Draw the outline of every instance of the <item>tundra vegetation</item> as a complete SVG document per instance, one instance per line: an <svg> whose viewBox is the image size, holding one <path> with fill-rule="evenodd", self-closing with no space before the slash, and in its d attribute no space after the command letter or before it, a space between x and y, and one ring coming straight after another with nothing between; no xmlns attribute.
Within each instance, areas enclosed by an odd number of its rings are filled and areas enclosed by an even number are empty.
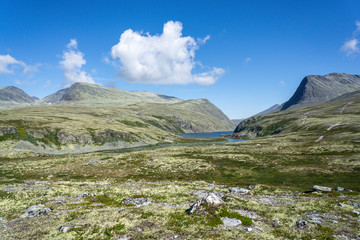
<svg viewBox="0 0 360 240"><path fill-rule="evenodd" d="M2 239L358 239L360 234L360 167L359 100L358 95L352 94L335 101L315 106L288 110L252 118L244 121L239 125L235 134L253 137L250 141L231 143L219 140L183 139L172 134L176 132L175 125L172 132L165 128L171 121L165 110L155 108L158 114L124 114L117 107L83 106L80 112L76 105L56 106L42 106L2 111L0 121L2 126L0 168L0 231ZM122 141L136 148L83 148L83 152L69 151L78 146L102 146L113 137L113 142ZM153 144L135 145L138 139L153 139ZM21 147L26 143L39 148L25 150ZM103 129L113 129L115 133Z"/></svg>

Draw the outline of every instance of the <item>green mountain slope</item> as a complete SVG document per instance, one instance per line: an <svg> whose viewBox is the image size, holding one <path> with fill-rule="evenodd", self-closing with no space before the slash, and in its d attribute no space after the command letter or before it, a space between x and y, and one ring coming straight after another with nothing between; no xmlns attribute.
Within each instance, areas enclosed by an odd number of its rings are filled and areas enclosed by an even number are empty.
<svg viewBox="0 0 360 240"><path fill-rule="evenodd" d="M247 119L238 125L234 132L235 135L250 138L267 136L279 134L300 134L310 136L319 137L320 142L322 138L331 137L335 137L339 138L344 137L352 139L356 141L360 140L360 91L355 91L357 92L348 93L325 103L311 106L286 110L268 114L263 116L255 116Z"/></svg>
<svg viewBox="0 0 360 240"><path fill-rule="evenodd" d="M233 130L235 126L217 107L205 99L184 101L180 99L149 92L129 92L118 89L104 87L93 84L77 83L66 89L62 90L43 99L36 106L4 110L0 116L0 149L6 152L18 149L49 153L82 152L140 146L165 142L178 137L173 134L189 132L204 132Z"/></svg>
<svg viewBox="0 0 360 240"><path fill-rule="evenodd" d="M108 87L104 87L96 84L80 83L75 83L70 87L66 89L61 90L42 99L39 103L48 103L55 104L53 103L64 104L80 104L78 103L91 104L95 103L98 104L104 104L115 103L118 105L127 105L135 103L145 102L160 103L172 103L182 101L182 100L177 98L159 94L151 92L139 91L128 92L120 89Z"/></svg>

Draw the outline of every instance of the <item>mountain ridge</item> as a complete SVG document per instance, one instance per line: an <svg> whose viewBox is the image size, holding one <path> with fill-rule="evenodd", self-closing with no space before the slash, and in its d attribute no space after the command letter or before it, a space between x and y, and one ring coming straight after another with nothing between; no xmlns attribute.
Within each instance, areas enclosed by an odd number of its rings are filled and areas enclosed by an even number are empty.
<svg viewBox="0 0 360 240"><path fill-rule="evenodd" d="M344 73L331 73L324 75L311 75L305 76L299 85L295 92L289 100L285 102L281 108L281 110L287 110L285 109L314 105L326 102L343 94L354 91L360 90L360 75L355 75Z"/></svg>

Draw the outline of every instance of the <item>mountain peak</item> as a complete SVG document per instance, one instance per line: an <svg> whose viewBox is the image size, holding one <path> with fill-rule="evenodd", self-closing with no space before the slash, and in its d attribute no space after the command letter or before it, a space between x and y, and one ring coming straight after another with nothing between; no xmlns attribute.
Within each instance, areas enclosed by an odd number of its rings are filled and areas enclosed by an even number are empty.
<svg viewBox="0 0 360 240"><path fill-rule="evenodd" d="M326 75L309 75L304 78L301 82L299 86L293 96L282 106L281 110L284 110L290 108L308 106L325 102L337 97L343 94L354 91L360 90L360 75L354 75L343 73L331 73Z"/></svg>
<svg viewBox="0 0 360 240"><path fill-rule="evenodd" d="M14 86L7 86L5 87L1 87L0 90L0 101L10 102L23 103L33 103L35 100L32 98L22 90Z"/></svg>

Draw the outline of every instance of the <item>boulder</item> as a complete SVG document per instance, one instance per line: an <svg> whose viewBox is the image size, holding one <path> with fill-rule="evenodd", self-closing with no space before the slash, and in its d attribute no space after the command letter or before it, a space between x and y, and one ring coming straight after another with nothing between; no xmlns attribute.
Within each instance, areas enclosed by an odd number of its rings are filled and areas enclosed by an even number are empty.
<svg viewBox="0 0 360 240"><path fill-rule="evenodd" d="M243 195L250 194L250 190L242 188L229 188L228 191L233 194L238 195Z"/></svg>
<svg viewBox="0 0 360 240"><path fill-rule="evenodd" d="M217 194L212 192L208 194L194 203L190 208L185 211L189 214L190 214L194 212L202 205L206 203L210 205L217 206L217 205L224 204L224 202Z"/></svg>
<svg viewBox="0 0 360 240"><path fill-rule="evenodd" d="M303 229L306 228L307 224L308 225L307 221L303 220L300 220L296 222L296 227L299 228Z"/></svg>
<svg viewBox="0 0 360 240"><path fill-rule="evenodd" d="M68 231L73 227L71 226L61 226L60 228L59 226L59 231L64 233Z"/></svg>
<svg viewBox="0 0 360 240"><path fill-rule="evenodd" d="M235 227L242 224L241 220L239 220L234 218L222 217L221 220L223 221L223 225L227 227Z"/></svg>
<svg viewBox="0 0 360 240"><path fill-rule="evenodd" d="M150 204L151 202L151 201L145 198L128 198L130 199L123 200L122 203L126 205L136 205L134 206L138 207Z"/></svg>
<svg viewBox="0 0 360 240"><path fill-rule="evenodd" d="M51 212L51 209L49 208L42 208L38 206L32 206L26 209L27 211L21 215L21 217L26 218L31 218L43 215L45 215Z"/></svg>
<svg viewBox="0 0 360 240"><path fill-rule="evenodd" d="M337 187L336 186L335 191L343 191L346 190L342 187Z"/></svg>
<svg viewBox="0 0 360 240"><path fill-rule="evenodd" d="M313 187L313 191L326 192L331 192L332 189L331 188L322 186L314 185Z"/></svg>
<svg viewBox="0 0 360 240"><path fill-rule="evenodd" d="M90 196L93 197L94 195L93 194L88 192L83 192L85 193L82 193L78 195L77 194L77 199L82 199Z"/></svg>

